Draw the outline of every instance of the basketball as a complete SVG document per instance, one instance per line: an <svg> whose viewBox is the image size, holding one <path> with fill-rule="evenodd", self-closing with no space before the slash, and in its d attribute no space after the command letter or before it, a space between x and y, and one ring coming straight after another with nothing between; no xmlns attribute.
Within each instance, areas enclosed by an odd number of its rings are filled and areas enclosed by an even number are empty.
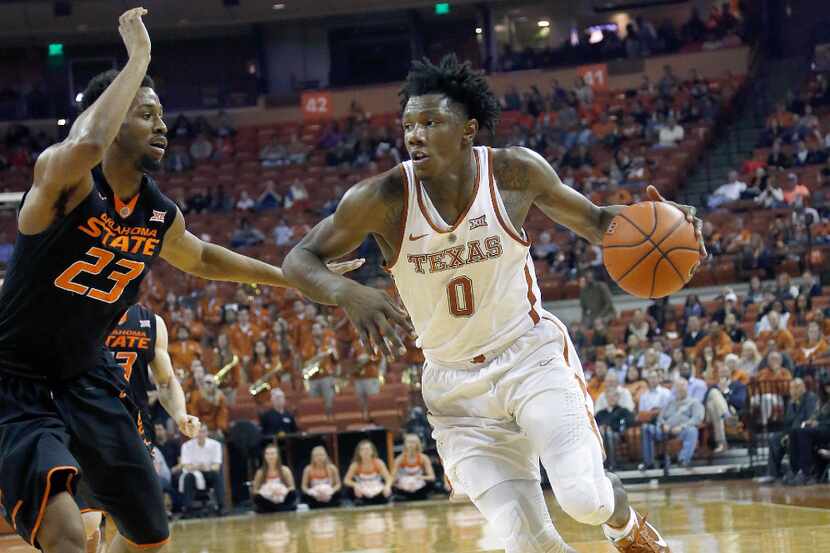
<svg viewBox="0 0 830 553"><path fill-rule="evenodd" d="M629 206L615 216L605 233L603 241L603 262L609 274L618 285L628 293L641 298L660 298L680 290L691 278L700 260L700 250L693 224L687 221L684 212L668 203L648 201Z"/></svg>

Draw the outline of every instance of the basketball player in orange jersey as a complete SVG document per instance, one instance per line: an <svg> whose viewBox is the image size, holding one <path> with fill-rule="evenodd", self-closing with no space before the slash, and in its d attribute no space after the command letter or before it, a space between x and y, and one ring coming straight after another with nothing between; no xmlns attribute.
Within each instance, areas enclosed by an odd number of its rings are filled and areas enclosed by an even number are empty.
<svg viewBox="0 0 830 553"><path fill-rule="evenodd" d="M83 96L83 111L74 122L66 139L47 148L36 161L32 186L23 198L17 218L18 234L0 297L0 513L24 540L47 553L81 553L84 548L84 529L78 507L72 496L81 477L88 481L93 508L107 511L120 533L110 546L109 553L160 551L170 538L160 486L149 454L135 427L135 419L122 400L128 387L104 341L128 307L135 303L142 280L159 257L180 270L207 279L286 287L281 269L206 242L187 231L182 213L159 189L150 174L160 168L167 143L162 106L146 73L151 57L151 43L142 19L147 10L135 7L119 17L119 31L130 59L120 72L110 71L93 78ZM356 265L338 267L349 271Z"/></svg>
<svg viewBox="0 0 830 553"><path fill-rule="evenodd" d="M343 308L363 339L388 355L401 345L394 326L408 327L407 318L387 294L340 277L327 269L324 263L352 251L370 234L377 240L417 333L426 361L421 386L439 451L454 489L465 492L505 540L508 553L574 552L558 535L548 514L540 485L539 458L543 463L557 499L564 511L581 523L602 526L606 536L621 553L670 552L667 542L631 507L619 478L603 470L603 452L579 359L563 323L543 309L523 224L532 206L596 245L621 206L598 207L563 183L544 158L525 148L493 149L473 146L479 127L495 130L500 104L483 77L449 55L438 65L416 61L401 92L404 140L411 159L392 170L360 182L348 191L334 214L317 225L286 258L283 267L288 279L308 296ZM699 230L701 226L693 207L679 206ZM646 191L650 200L664 201L652 186Z"/></svg>

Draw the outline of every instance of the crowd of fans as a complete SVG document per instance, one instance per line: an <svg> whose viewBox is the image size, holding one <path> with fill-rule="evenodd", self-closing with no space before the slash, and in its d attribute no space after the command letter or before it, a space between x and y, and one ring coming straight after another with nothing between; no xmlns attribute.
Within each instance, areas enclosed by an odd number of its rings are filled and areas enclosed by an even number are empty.
<svg viewBox="0 0 830 553"><path fill-rule="evenodd" d="M709 49L740 44L751 32L740 15L732 10L730 4L725 2L720 6L713 4L706 19L702 18L697 8L693 6L688 20L678 29L669 18L657 24L639 15L623 29L589 29L584 36L571 36L557 48L536 49L530 48L519 51L507 44L500 53L499 70L506 71L589 63L625 58L633 59L676 52L686 48L704 47Z"/></svg>
<svg viewBox="0 0 830 553"><path fill-rule="evenodd" d="M810 483L821 476L830 456L830 348L827 337L830 331L826 302L813 307L822 297L822 287L817 277L808 271L795 281L786 273L779 274L774 286L764 287L755 276L746 295L742 297L727 289L718 300L706 306L693 294L681 305L670 305L666 299L654 302L646 311L636 310L622 327L612 305L607 308L604 300L583 307L583 323L572 327L575 344L581 351L589 377L587 388L594 401L598 426L606 444L610 469L615 467L621 442L627 447L630 459L639 457L631 451L639 448L643 471L655 467L656 444L678 439L677 461L688 468L699 445L703 445L712 456L724 453L729 447L728 437L741 439L749 424L756 433L783 419L782 432L770 436L770 479L781 478L781 459L788 450L791 470L783 477L788 484ZM593 297L604 284L591 280L584 285ZM663 465L668 468L671 448L662 447ZM706 443L701 444L700 430L706 429ZM801 404L806 392L809 403ZM785 413L782 407L789 397Z"/></svg>

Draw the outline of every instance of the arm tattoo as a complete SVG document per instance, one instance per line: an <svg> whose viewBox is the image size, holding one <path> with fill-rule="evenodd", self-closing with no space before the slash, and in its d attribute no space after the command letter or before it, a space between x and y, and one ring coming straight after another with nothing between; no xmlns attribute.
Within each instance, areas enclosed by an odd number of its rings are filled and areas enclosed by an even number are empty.
<svg viewBox="0 0 830 553"><path fill-rule="evenodd" d="M508 158L502 158L497 161L494 168L495 172L498 177L500 188L509 190L522 191L527 191L530 187L530 176L528 168L526 164L517 161L513 161Z"/></svg>

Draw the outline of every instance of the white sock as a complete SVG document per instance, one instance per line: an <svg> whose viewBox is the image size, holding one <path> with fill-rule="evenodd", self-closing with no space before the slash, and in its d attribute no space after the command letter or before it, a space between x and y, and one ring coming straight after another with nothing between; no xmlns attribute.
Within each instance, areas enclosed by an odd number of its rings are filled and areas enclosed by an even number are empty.
<svg viewBox="0 0 830 553"><path fill-rule="evenodd" d="M626 525L620 529L612 527L607 524L603 524L602 527L605 535L610 541L615 542L630 535L637 521L637 517L635 511L630 506L630 517Z"/></svg>

